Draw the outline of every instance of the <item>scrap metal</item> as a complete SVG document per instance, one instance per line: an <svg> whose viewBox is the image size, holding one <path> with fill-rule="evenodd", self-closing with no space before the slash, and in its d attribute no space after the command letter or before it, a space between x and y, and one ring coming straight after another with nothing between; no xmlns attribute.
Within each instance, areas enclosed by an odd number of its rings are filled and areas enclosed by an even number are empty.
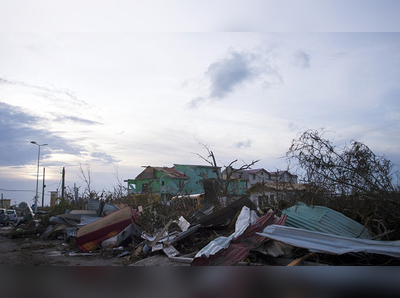
<svg viewBox="0 0 400 298"><path fill-rule="evenodd" d="M267 239L272 239L286 243L296 247L299 247L307 249L311 252L334 254L339 255L354 252L361 252L379 254L400 258L400 240L394 241L383 241L355 238L347 237L324 233L284 226L270 225L261 232L257 232L256 234Z"/></svg>
<svg viewBox="0 0 400 298"><path fill-rule="evenodd" d="M251 250L263 244L267 239L261 236L257 235L257 232L263 231L266 226L273 224L283 225L286 219L286 215L284 215L280 218L276 218L274 212L267 213L253 221L250 220L255 218L255 212L244 206L238 218L235 231L230 237L220 237L214 240L197 253L190 266L200 266L213 265L226 266L233 265L241 261L249 254Z"/></svg>
<svg viewBox="0 0 400 298"><path fill-rule="evenodd" d="M364 226L341 213L324 206L309 206L299 201L296 205L282 211L282 213L288 215L288 218L285 224L286 226L308 230L322 232L341 236L357 238L370 239L371 237L368 230Z"/></svg>

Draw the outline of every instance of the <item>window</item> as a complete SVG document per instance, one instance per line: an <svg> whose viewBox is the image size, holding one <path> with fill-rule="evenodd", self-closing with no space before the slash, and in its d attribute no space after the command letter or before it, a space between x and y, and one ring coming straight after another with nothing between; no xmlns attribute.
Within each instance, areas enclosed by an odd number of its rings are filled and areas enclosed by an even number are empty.
<svg viewBox="0 0 400 298"><path fill-rule="evenodd" d="M258 207L262 208L263 206L264 208L264 201L262 196L258 197Z"/></svg>
<svg viewBox="0 0 400 298"><path fill-rule="evenodd" d="M142 186L142 193L146 193L148 190L148 183L143 183Z"/></svg>

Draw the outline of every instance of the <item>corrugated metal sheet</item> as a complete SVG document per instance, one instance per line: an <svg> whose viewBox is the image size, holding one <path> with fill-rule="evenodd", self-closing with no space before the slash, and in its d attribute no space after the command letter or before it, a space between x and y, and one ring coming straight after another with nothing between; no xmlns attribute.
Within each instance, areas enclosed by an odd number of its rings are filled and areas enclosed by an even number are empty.
<svg viewBox="0 0 400 298"><path fill-rule="evenodd" d="M237 220L234 233L228 237L220 237L214 240L197 253L191 264L193 266L205 266L210 265L227 266L235 264L245 258L251 250L268 240L264 237L256 234L256 232L262 232L267 225L274 224L283 225L287 216L285 215L280 218L276 218L273 212L265 214L260 217L256 216L255 212L244 206Z"/></svg>
<svg viewBox="0 0 400 298"><path fill-rule="evenodd" d="M91 211L96 211L99 209L101 201L96 200L88 199L88 210ZM110 212L111 211L115 211L119 209L119 208L114 205L109 203L105 203L104 205L103 212L106 213Z"/></svg>
<svg viewBox="0 0 400 298"><path fill-rule="evenodd" d="M238 211L239 211L245 206L246 206L253 210L257 210L257 206L249 199L249 196L242 196L241 198L235 201L226 207L210 214L200 219L200 223L205 227L210 226L224 226L230 223L230 221L234 218Z"/></svg>
<svg viewBox="0 0 400 298"><path fill-rule="evenodd" d="M400 241L381 241L355 238L351 237L346 237L335 235L331 235L324 233L295 228L275 225L267 226L262 233L256 233L259 235L271 239L286 243L296 247L306 248L311 252L337 254L342 254L354 252L362 252L380 254L400 258Z"/></svg>
<svg viewBox="0 0 400 298"><path fill-rule="evenodd" d="M291 227L331 234L336 235L356 238L369 239L371 238L368 229L364 228L364 226L340 213L329 208L321 206L308 206L301 202L294 206L282 211L282 213L288 216L285 225Z"/></svg>

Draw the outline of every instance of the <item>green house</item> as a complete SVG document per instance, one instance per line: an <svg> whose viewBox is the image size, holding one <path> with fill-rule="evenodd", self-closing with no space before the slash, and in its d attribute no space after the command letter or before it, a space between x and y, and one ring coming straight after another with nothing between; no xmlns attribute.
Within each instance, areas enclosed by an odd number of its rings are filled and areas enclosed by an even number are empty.
<svg viewBox="0 0 400 298"><path fill-rule="evenodd" d="M155 167L149 166L134 179L125 180L128 184L129 194L141 194L145 193L152 194L159 194L162 200L169 200L171 197L179 195L188 195L205 193L204 185L216 189L218 188L218 181L222 181L222 183L219 187L224 187L224 181L221 180L221 168L217 167L201 165L192 165L174 164L174 167L170 168L166 167ZM241 181L231 181L228 188L229 194L238 195L243 194L247 189L245 181Z"/></svg>
<svg viewBox="0 0 400 298"><path fill-rule="evenodd" d="M145 193L152 194L159 194L162 200L167 200L173 196L178 195L183 193L183 189L189 180L189 177L177 171L173 168L163 167L154 167L148 166L145 170L138 175L135 179L129 179L124 181L128 183L128 189L130 194L141 194Z"/></svg>
<svg viewBox="0 0 400 298"><path fill-rule="evenodd" d="M230 179L227 189L227 194L232 195L242 195L247 193L247 181L242 179L232 179L231 181ZM226 180L223 180L223 186L226 187Z"/></svg>
<svg viewBox="0 0 400 298"><path fill-rule="evenodd" d="M190 165L174 164L174 169L181 173L189 178L183 189L186 194L195 194L204 193L203 183L205 179L218 179L218 177L221 177L221 167L216 167L200 165Z"/></svg>

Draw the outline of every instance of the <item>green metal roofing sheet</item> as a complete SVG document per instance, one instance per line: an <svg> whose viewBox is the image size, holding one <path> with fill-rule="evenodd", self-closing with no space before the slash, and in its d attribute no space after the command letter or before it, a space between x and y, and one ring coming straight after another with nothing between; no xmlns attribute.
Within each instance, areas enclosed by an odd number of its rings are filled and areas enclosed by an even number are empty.
<svg viewBox="0 0 400 298"><path fill-rule="evenodd" d="M342 214L327 207L321 206L309 206L299 201L296 205L282 211L282 213L288 215L285 225L291 227L337 235L356 238L370 239L369 230L359 223L349 218Z"/></svg>

